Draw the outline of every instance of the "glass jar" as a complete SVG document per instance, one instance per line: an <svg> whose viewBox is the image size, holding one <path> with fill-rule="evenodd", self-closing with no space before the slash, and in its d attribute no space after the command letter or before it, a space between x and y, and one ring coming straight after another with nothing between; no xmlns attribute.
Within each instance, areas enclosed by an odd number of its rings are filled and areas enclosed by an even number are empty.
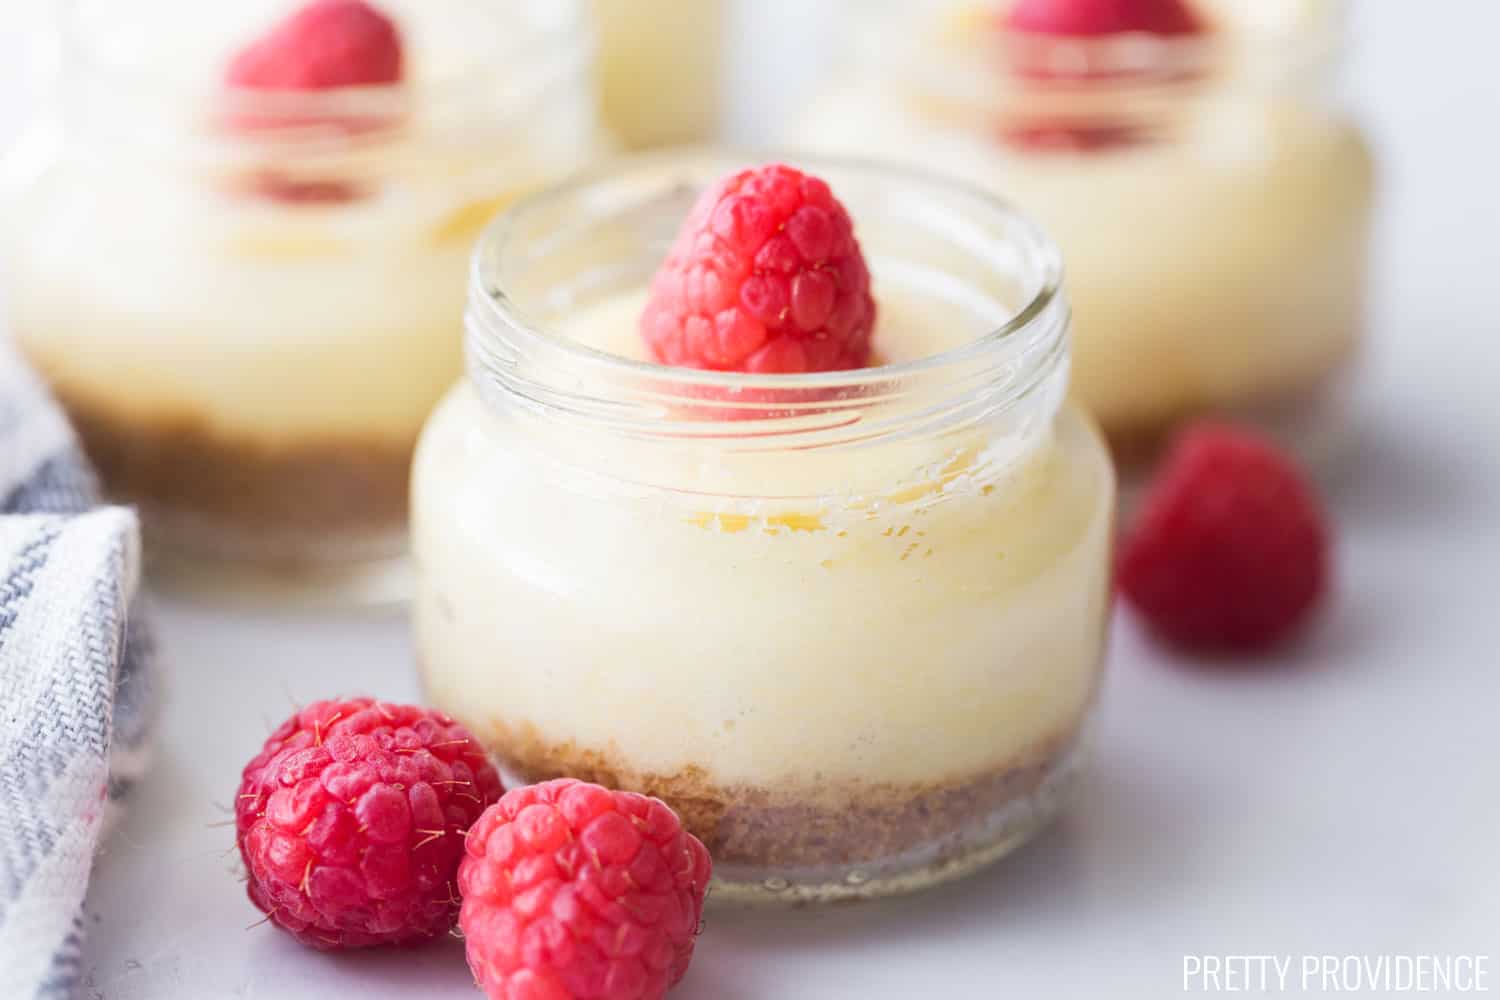
<svg viewBox="0 0 1500 1000"><path fill-rule="evenodd" d="M911 158L994 189L1034 215L1058 242L1066 259L1076 318L1074 388L1123 460L1149 457L1172 428L1197 415L1227 416L1260 424L1313 456L1326 451L1340 425L1341 387L1360 341L1373 184L1372 158L1360 131L1331 101L1330 79L1341 34L1340 5L1329 0L1195 0L1205 33L1180 37L1135 35L1027 41L1000 28L1004 4L974 0L927 0L871 15L848 72L835 79L799 124L797 137L807 148Z"/></svg>
<svg viewBox="0 0 1500 1000"><path fill-rule="evenodd" d="M721 71L725 61L725 0L592 0L599 38L599 98L602 118L613 134L631 149L701 141L711 137L718 123L722 96Z"/></svg>
<svg viewBox="0 0 1500 1000"><path fill-rule="evenodd" d="M404 37L405 80L399 85L300 92L231 90L222 83L231 55L295 7L289 2L189 5L163 0L133 4L128 22L105 0L76 0L64 12L66 51L60 144L10 201L5 229L8 315L15 337L66 406L111 494L140 505L158 570L185 570L192 582L260 582L379 597L404 546L410 458L422 421L462 370L461 330L468 258L475 235L505 202L586 162L596 146L587 10L577 2L383 0Z"/></svg>
<svg viewBox="0 0 1500 1000"><path fill-rule="evenodd" d="M468 317L469 375L438 408L423 435L414 472L415 634L429 699L470 726L519 778L573 776L658 795L674 806L714 855L720 896L813 899L882 895L961 875L1010 850L1049 819L1067 790L1099 677L1108 594L1114 474L1093 426L1065 405L1069 316L1054 248L1010 208L972 189L894 168L838 162L812 163L849 209L872 271L879 367L829 374L756 376L665 367L642 360L635 325L646 284L699 191L738 164L710 153L651 156L516 205L480 242Z"/></svg>

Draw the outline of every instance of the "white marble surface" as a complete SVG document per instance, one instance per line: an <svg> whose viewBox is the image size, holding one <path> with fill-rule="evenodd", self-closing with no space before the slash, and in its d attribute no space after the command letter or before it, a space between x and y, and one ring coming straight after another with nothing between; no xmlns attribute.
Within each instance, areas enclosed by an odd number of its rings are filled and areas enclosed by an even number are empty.
<svg viewBox="0 0 1500 1000"><path fill-rule="evenodd" d="M679 998L1160 997L1181 991L1184 954L1489 953L1489 988L1500 992L1500 639L1500 324L1496 317L1500 94L1491 49L1500 32L1500 6L1473 0L1423 4L1362 0L1352 72L1354 94L1380 146L1385 177L1373 308L1374 344L1358 397L1359 452L1332 497L1341 531L1339 600L1318 630L1281 665L1245 672L1206 672L1172 661L1122 620L1116 630L1095 767L1083 797L1050 835L991 871L927 895L858 907L790 913L714 912ZM257 918L235 881L228 813L240 765L293 704L333 692L367 691L394 700L416 696L407 632L399 621L233 613L169 602L159 608L167 665L157 767L101 856L88 906L87 991L90 1000L473 996L456 941L404 954L328 957L305 952L266 926L247 929ZM735 119L744 135L764 134L774 107L741 102ZM796 87L781 85L776 99L795 102Z"/></svg>

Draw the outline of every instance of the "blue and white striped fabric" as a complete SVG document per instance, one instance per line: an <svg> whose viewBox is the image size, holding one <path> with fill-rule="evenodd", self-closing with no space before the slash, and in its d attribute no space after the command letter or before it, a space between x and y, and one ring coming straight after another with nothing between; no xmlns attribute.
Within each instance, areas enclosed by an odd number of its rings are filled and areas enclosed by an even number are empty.
<svg viewBox="0 0 1500 1000"><path fill-rule="evenodd" d="M75 995L80 978L83 901L93 857L112 807L144 767L151 680L152 643L135 607L139 567L138 527L132 511L99 505L97 485L62 414L39 383L0 338L0 998L59 1000Z"/></svg>

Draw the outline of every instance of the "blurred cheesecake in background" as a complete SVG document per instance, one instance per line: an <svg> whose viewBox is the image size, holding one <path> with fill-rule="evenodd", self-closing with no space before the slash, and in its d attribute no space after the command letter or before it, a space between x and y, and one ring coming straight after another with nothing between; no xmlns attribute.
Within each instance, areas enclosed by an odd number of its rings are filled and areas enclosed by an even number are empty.
<svg viewBox="0 0 1500 1000"><path fill-rule="evenodd" d="M1201 414L1232 416L1260 424L1314 457L1329 446L1340 426L1340 392L1360 341L1374 170L1363 135L1331 99L1330 78L1341 41L1341 5L1327 0L925 0L919 3L863 3L849 62L801 120L791 138L812 149L901 158L984 185L1034 214L1061 246L1073 291L1075 318L1074 392L1094 413L1121 458L1147 458L1176 424Z"/></svg>
<svg viewBox="0 0 1500 1000"><path fill-rule="evenodd" d="M613 134L628 147L637 148L703 141L711 138L719 121L726 42L725 0L591 0L598 31L598 82L602 118Z"/></svg>
<svg viewBox="0 0 1500 1000"><path fill-rule="evenodd" d="M337 0L202 5L146 0L122 23L113 4L83 0L69 12L65 144L7 208L6 289L12 330L68 408L112 494L141 506L156 554L239 573L353 581L402 552L410 455L423 419L462 368L461 328L468 259L478 232L507 201L589 160L598 145L584 2Z"/></svg>

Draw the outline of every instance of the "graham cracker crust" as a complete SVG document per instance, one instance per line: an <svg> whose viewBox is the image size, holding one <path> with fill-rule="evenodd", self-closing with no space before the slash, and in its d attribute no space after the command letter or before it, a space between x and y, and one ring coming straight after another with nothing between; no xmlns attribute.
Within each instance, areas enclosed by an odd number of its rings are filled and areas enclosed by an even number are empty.
<svg viewBox="0 0 1500 1000"><path fill-rule="evenodd" d="M943 843L951 844L955 853L970 848L971 831L1011 805L1030 799L1077 745L1081 721L1036 744L1004 765L978 774L929 783L905 784L864 781L822 782L813 777L805 783L770 786L716 784L701 767L691 766L670 774L642 772L629 766L620 753L546 741L531 726L511 726L495 720L474 730L510 771L528 782L570 777L660 797L679 813L686 828L705 843L717 864L773 869L803 869L860 865L934 849L941 858Z"/></svg>
<svg viewBox="0 0 1500 1000"><path fill-rule="evenodd" d="M190 416L148 420L126 419L86 401L60 393L61 400L109 496L141 507L147 536L165 547L213 557L283 564L315 564L342 559L391 554L406 524L412 442L394 443L372 437L324 437L284 444L225 434Z"/></svg>

